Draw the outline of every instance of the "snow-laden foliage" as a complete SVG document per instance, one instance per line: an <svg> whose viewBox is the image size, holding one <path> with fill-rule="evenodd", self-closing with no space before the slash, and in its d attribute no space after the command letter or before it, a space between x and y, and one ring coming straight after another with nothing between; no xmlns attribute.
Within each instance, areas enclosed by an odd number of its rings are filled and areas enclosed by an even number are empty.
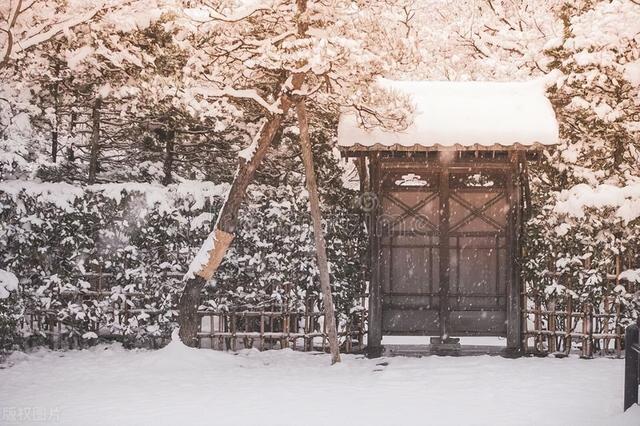
<svg viewBox="0 0 640 426"><path fill-rule="evenodd" d="M83 291L78 276L98 268L114 274L106 297L122 300L144 288L136 302L158 312L123 325L108 319L108 327L131 336L165 333L174 318L173 304L185 266L212 226L224 194L194 194L191 181L230 182L239 159L249 156L252 142L265 118L278 113L280 94L286 93L306 99L315 135L336 298L342 316L353 307L362 282L360 258L364 245L361 222L349 209L351 193L341 190L340 170L330 158L337 112L350 108L359 114L359 124L404 129L411 119L412 106L402 97L376 86L379 76L398 79L523 80L545 75L561 129L562 145L530 166L532 219L527 223L525 277L529 289L551 299L570 290L554 274L560 272L571 279L575 300L599 304L607 288L606 275L622 271L621 286L610 289L626 307L627 319L633 316L630 292L638 276L638 216L640 80L640 7L635 0L521 1L486 0L308 1L308 11L300 15L293 0L234 1L150 0L12 0L0 2L0 175L2 205L0 267L14 272L24 283L25 291L12 291L0 309L19 319L23 306L54 309L56 315L77 325L78 333L90 333L93 319L108 317L106 298L80 303L63 298L58 290ZM296 128L288 126L261 167L242 216L244 223L215 281L216 296L206 305L224 308L236 304L271 303L290 291L300 303L316 293L314 264L300 167L296 162ZM303 86L293 91L291 75L305 75ZM616 266L616 254L624 254L624 266ZM193 204L197 197L209 197L210 201Z"/></svg>
<svg viewBox="0 0 640 426"><path fill-rule="evenodd" d="M8 298L11 292L17 290L18 286L18 280L16 276L10 272L0 269L0 299L4 299Z"/></svg>
<svg viewBox="0 0 640 426"><path fill-rule="evenodd" d="M602 183L624 185L637 179L640 156L639 134L640 130L640 76L638 66L640 59L640 5L629 0L601 1L591 9L577 16L572 15L573 10L567 6L562 14L565 24L566 37L562 43L548 52L553 59L550 66L563 72L551 94L560 120L563 145L559 147L557 162L565 165L558 168L570 184L587 183L593 186Z"/></svg>
<svg viewBox="0 0 640 426"><path fill-rule="evenodd" d="M91 340L95 335L121 338L131 345L152 344L154 337L168 337L176 319L175 303L183 285L184 268L197 248L196 244L209 232L229 186L209 182L185 181L167 186L140 183L77 185L16 180L0 181L0 265L24 278L19 292L27 313L46 312L64 324L69 335ZM202 305L207 309L250 309L281 308L285 298L291 309L307 306L321 308L311 229L300 164L295 159L280 170L287 173L277 185L259 184L249 188L249 201L243 211L238 235L226 260L208 289ZM353 193L340 190L341 174L331 151L317 153L323 166L319 176L328 189L324 193L329 258L339 319L346 322L352 312L360 309L358 295L364 292L361 263L365 242L361 216L351 208ZM14 315L14 328L19 317L5 304L0 306L1 315ZM30 336L31 343L38 343L41 336Z"/></svg>
<svg viewBox="0 0 640 426"><path fill-rule="evenodd" d="M615 310L614 306L620 304L623 323L627 323L638 316L639 301L636 292L640 283L637 273L638 248L640 241L640 194L638 185L621 190L616 187L602 185L595 190L587 185L579 185L568 190L553 193L551 198L545 201L537 215L529 221L526 240L527 258L524 267L528 294L541 301L564 303L568 298L573 300L575 309L581 310L586 305L592 306L595 312L602 313L606 310Z"/></svg>
<svg viewBox="0 0 640 426"><path fill-rule="evenodd" d="M17 331L17 322L21 316L21 307L20 300L17 294L18 286L19 282L17 277L11 272L0 269L0 352L10 349L19 337Z"/></svg>
<svg viewBox="0 0 640 426"><path fill-rule="evenodd" d="M534 217L528 224L527 241L529 259L525 266L529 289L553 297L570 294L575 301L593 304L598 311L611 302L621 302L626 320L637 316L637 305L633 294L638 288L634 273L640 262L640 253L637 248L640 237L640 177L638 165L640 161L640 82L637 78L636 64L640 58L640 5L628 0L594 2L579 10L577 5L565 5L560 14L564 27L564 37L548 48L549 66L562 71L550 93L559 119L562 144L532 169Z"/></svg>

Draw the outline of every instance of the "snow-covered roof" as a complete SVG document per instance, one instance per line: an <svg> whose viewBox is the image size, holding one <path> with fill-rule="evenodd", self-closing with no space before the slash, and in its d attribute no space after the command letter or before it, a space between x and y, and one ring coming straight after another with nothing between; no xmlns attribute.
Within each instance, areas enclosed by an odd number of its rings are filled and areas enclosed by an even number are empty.
<svg viewBox="0 0 640 426"><path fill-rule="evenodd" d="M437 81L398 81L382 80L381 84L402 93L408 94L414 105L415 110L412 123L403 131L390 131L379 128L365 129L360 127L354 113L341 114L338 130L338 147L349 150L438 149L466 149L483 147L496 149L511 148L532 148L558 144L558 126L553 108L546 96L543 79L524 82L459 82Z"/></svg>

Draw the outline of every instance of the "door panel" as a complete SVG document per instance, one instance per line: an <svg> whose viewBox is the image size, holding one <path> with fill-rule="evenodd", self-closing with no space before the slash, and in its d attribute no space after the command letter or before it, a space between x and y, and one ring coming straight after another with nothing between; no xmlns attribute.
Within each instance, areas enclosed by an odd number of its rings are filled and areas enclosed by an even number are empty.
<svg viewBox="0 0 640 426"><path fill-rule="evenodd" d="M381 243L380 276L382 295L382 333L439 335L443 323L448 335L506 335L508 273L512 255L508 249L510 214L511 207L507 191L508 174L495 172L451 173L441 189L439 176L433 172L388 172L383 179L381 209L377 231ZM440 277L440 255L449 269L445 277ZM440 217L441 207L448 204L448 218Z"/></svg>
<svg viewBox="0 0 640 426"><path fill-rule="evenodd" d="M439 240L438 231L440 219L439 196L436 184L438 179L432 174L415 172L411 173L401 172L388 174L385 178L385 190L382 195L381 205L382 211L378 221L378 234L381 239L382 252L380 270L382 286L382 315L383 331L389 333L411 333L422 334L438 329L439 287Z"/></svg>

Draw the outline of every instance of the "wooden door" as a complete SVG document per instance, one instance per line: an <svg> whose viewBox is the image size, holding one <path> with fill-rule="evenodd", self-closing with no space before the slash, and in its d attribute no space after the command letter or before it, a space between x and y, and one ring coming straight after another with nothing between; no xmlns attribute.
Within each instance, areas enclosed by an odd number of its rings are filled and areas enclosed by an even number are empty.
<svg viewBox="0 0 640 426"><path fill-rule="evenodd" d="M509 263L512 261L511 252L507 250L509 235L510 203L507 188L507 174L498 172L459 172L451 171L449 175L448 208L449 212L448 235L449 286L448 299L448 333L452 335L507 335L507 311Z"/></svg>
<svg viewBox="0 0 640 426"><path fill-rule="evenodd" d="M449 335L506 335L509 264L512 260L508 245L509 237L510 205L506 173L491 171L460 171L453 168L434 171L414 169L410 171L387 171L383 176L380 194L381 203L377 226L380 248L378 278L381 286L382 334Z"/></svg>

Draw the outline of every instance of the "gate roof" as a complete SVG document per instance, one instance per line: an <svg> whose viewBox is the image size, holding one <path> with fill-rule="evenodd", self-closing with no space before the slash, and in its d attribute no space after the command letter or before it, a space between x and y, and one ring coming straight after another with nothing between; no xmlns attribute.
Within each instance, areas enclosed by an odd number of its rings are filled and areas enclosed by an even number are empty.
<svg viewBox="0 0 640 426"><path fill-rule="evenodd" d="M376 127L367 130L359 126L357 116L353 113L341 114L338 129L338 147L347 151L407 150L476 149L537 149L558 143L558 125L553 108L545 93L544 80L521 82L476 82L424 81L393 81L382 79L380 84L409 97L414 107L412 121L404 131L391 131Z"/></svg>

